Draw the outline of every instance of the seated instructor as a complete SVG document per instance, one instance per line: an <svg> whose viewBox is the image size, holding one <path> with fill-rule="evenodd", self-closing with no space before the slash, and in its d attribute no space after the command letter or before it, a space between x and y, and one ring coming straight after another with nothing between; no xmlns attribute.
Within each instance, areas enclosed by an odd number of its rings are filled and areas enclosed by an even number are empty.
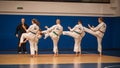
<svg viewBox="0 0 120 68"><path fill-rule="evenodd" d="M29 25L25 24L25 19L23 18L22 17L21 22L17 27L16 30L16 34L15 32L17 39L18 37L19 41L18 44L20 42L20 38L22 34L22 33L26 33L25 28L24 30L24 26L27 30L28 26ZM20 48L18 45L18 54L21 54L22 52L23 49L23 53L26 54L27 52L26 47L26 43L23 43Z"/></svg>

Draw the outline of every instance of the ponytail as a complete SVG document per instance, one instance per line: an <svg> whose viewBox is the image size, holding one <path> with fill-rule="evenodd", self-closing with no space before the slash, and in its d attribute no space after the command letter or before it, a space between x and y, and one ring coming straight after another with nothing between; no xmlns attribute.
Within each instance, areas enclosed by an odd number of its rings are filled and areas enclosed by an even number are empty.
<svg viewBox="0 0 120 68"><path fill-rule="evenodd" d="M32 19L32 20L36 25L40 26L40 24L37 19Z"/></svg>

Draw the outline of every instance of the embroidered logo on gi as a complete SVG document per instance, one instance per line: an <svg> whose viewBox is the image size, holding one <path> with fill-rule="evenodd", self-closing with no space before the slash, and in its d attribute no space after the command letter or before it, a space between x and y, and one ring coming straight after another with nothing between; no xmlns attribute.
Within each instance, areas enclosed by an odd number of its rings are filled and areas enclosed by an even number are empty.
<svg viewBox="0 0 120 68"><path fill-rule="evenodd" d="M81 30L81 28L77 28L80 30Z"/></svg>
<svg viewBox="0 0 120 68"><path fill-rule="evenodd" d="M56 28L56 30L61 30L58 28Z"/></svg>
<svg viewBox="0 0 120 68"><path fill-rule="evenodd" d="M34 26L34 30L37 30L36 26L35 28Z"/></svg>

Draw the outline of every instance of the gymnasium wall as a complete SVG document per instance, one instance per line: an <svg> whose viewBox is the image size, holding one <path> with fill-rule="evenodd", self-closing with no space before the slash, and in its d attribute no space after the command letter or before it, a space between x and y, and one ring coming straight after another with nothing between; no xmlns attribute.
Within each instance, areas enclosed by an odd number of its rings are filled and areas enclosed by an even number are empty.
<svg viewBox="0 0 120 68"><path fill-rule="evenodd" d="M64 31L69 29L67 29L67 26L71 26L72 27L76 24L78 20L82 20L83 24L83 26L87 27L87 24L90 24L96 26L98 23L97 18L99 17L95 16L58 16L42 15L14 15L4 14L0 14L0 50L17 50L18 39L15 36L15 31L18 24L20 23L21 19L21 18L25 18L25 23L29 25L31 25L31 19L34 18L38 19L41 24L40 27L43 30L45 30L44 26L46 26L46 25L50 27L51 26L55 24L55 21L58 17L61 21L61 25L63 26L64 30ZM120 26L120 17L104 17L105 22L107 25L107 29L105 33L105 35L103 39L103 49L119 49L120 47L120 32L119 28L120 30L119 24ZM97 49L97 42L95 37L87 33L86 34L84 38L83 38L81 46L82 46L82 49L87 49L91 50L93 49ZM58 46L60 50L66 50L73 49L74 41L74 39L72 37L66 36L61 35ZM49 36L46 40L43 39L44 35L39 41L38 47L39 45L39 50L48 50L52 49L52 41ZM27 49L29 49L29 43L27 43Z"/></svg>
<svg viewBox="0 0 120 68"><path fill-rule="evenodd" d="M80 3L64 2L46 2L30 1L0 1L0 13L7 14L11 13L14 14L33 14L48 15L60 15L61 17L61 15L65 16L63 15L72 16L97 16L95 15L100 16L113 16L120 15L118 11L120 10L119 6L120 0L110 0L113 2L109 3Z"/></svg>
<svg viewBox="0 0 120 68"><path fill-rule="evenodd" d="M96 26L98 24L97 19L100 16L104 17L105 21L105 22L107 25L107 29L105 35L103 39L103 49L120 49L120 41L119 43L120 37L120 26L119 28L120 22L120 0L111 0L111 3L109 4L105 4L99 3L101 4L95 3L75 3L69 2L71 3L57 2L45 2L27 1L0 1L0 50L17 50L18 39L15 36L15 30L18 24L20 23L22 17L26 19L26 24L30 25L31 23L31 19L34 18L38 19L41 24L40 26L42 30L46 30L44 28L44 26L48 25L49 27L56 23L55 21L58 17L61 21L61 23L64 28L64 30L68 30L67 27L67 26L71 26L72 27L76 24L79 19L83 21L83 24L86 28L88 23L89 24ZM97 49L97 42L95 37L87 33L86 34L82 41L82 49L88 49L92 50L93 49ZM62 50L66 50L73 49L74 42L73 38L72 38L68 36L63 36L63 34L60 38L59 43L59 49ZM49 37L45 40L44 41L43 36L39 41L39 50L48 50L52 49L52 41ZM27 43L27 49L29 49L29 43ZM22 8L23 9L18 9L18 8Z"/></svg>

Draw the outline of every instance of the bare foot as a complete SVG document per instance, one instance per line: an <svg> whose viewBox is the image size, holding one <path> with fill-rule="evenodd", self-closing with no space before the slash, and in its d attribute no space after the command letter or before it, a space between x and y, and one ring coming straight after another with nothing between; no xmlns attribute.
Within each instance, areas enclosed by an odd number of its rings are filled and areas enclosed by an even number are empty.
<svg viewBox="0 0 120 68"><path fill-rule="evenodd" d="M58 53L56 53L56 56L58 56Z"/></svg>
<svg viewBox="0 0 120 68"><path fill-rule="evenodd" d="M102 53L99 54L101 58L102 54Z"/></svg>
<svg viewBox="0 0 120 68"><path fill-rule="evenodd" d="M76 56L79 56L79 54L80 53L76 52Z"/></svg>
<svg viewBox="0 0 120 68"><path fill-rule="evenodd" d="M31 55L32 58L36 57L34 56L36 55Z"/></svg>
<svg viewBox="0 0 120 68"><path fill-rule="evenodd" d="M36 53L36 57L38 57L38 53Z"/></svg>
<svg viewBox="0 0 120 68"><path fill-rule="evenodd" d="M80 54L79 52L80 56L82 55L81 51Z"/></svg>
<svg viewBox="0 0 120 68"><path fill-rule="evenodd" d="M54 54L54 57L56 57L56 54Z"/></svg>
<svg viewBox="0 0 120 68"><path fill-rule="evenodd" d="M58 55L58 53L54 53L54 57L57 57Z"/></svg>

